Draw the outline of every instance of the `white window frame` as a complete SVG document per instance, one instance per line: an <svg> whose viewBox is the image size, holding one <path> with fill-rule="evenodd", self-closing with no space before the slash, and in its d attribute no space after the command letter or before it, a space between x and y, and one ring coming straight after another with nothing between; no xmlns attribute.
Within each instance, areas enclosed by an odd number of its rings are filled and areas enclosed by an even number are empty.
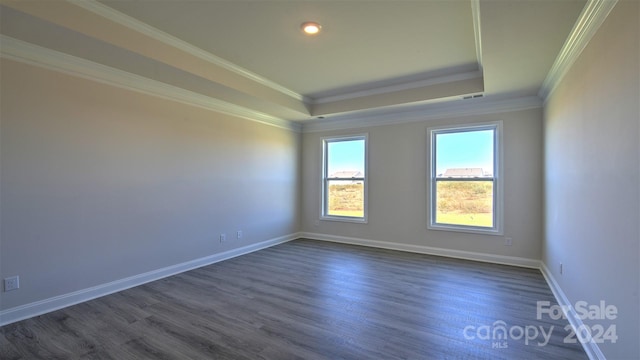
<svg viewBox="0 0 640 360"><path fill-rule="evenodd" d="M357 223L368 223L368 142L368 133L356 134L344 136L330 136L322 138L322 163L321 194L321 200L320 219L323 220L348 222ZM332 142L364 140L364 178L328 178L328 148L327 144ZM364 190L363 200L364 212L363 217L356 217L332 215L327 215L328 198L328 186L329 180L363 181Z"/></svg>
<svg viewBox="0 0 640 360"><path fill-rule="evenodd" d="M472 124L430 127L427 129L428 135L428 148L430 152L427 157L429 160L428 180L429 179L427 192L429 196L427 200L428 216L427 228L431 230L440 230L472 233L476 234L503 235L504 211L503 150L502 142L503 130L503 121L495 121ZM478 131L481 130L494 130L493 189L493 228L464 225L436 223L436 193L437 189L436 156L436 142L434 141L437 134L466 132L467 131ZM480 179L461 179L457 178L452 181L486 181L486 178ZM448 182L453 179L447 179Z"/></svg>

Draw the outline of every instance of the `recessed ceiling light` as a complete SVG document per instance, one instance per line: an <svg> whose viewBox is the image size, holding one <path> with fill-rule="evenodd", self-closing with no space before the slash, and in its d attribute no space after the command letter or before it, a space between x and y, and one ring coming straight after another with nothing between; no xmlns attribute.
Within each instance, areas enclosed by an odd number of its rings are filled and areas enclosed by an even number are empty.
<svg viewBox="0 0 640 360"><path fill-rule="evenodd" d="M307 35L317 35L320 31L322 27L319 23L310 21L308 22L304 22L301 26L302 31Z"/></svg>

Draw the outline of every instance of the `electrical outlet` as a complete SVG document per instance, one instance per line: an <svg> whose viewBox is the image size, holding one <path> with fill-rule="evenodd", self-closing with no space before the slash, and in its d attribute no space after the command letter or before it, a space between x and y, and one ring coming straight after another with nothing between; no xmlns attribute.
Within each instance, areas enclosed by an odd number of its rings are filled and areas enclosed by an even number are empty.
<svg viewBox="0 0 640 360"><path fill-rule="evenodd" d="M238 230L236 236L237 234L237 239L242 239L243 236L243 232L240 230Z"/></svg>
<svg viewBox="0 0 640 360"><path fill-rule="evenodd" d="M315 220L314 222L314 226L317 227L318 227L320 223L319 220Z"/></svg>
<svg viewBox="0 0 640 360"><path fill-rule="evenodd" d="M4 290L5 292L19 289L19 276L12 276L14 277L5 278L4 281Z"/></svg>
<svg viewBox="0 0 640 360"><path fill-rule="evenodd" d="M221 243L225 242L226 240L226 234L223 233L222 235L221 233L219 238Z"/></svg>
<svg viewBox="0 0 640 360"><path fill-rule="evenodd" d="M505 246L511 246L512 244L512 238L510 237L505 237Z"/></svg>

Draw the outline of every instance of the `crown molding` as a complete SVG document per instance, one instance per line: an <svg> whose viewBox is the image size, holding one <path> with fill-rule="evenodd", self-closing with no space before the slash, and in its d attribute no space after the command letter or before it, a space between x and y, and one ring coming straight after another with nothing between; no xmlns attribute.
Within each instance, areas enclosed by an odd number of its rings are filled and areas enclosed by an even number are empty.
<svg viewBox="0 0 640 360"><path fill-rule="evenodd" d="M147 24L107 6L102 4L95 0L68 0L66 1L109 20L134 30L185 52L235 73L244 77L295 99L306 103L310 101L307 97L261 76L188 43Z"/></svg>
<svg viewBox="0 0 640 360"><path fill-rule="evenodd" d="M553 92L587 45L619 0L589 0L583 9L550 70L542 85L538 94L545 102Z"/></svg>
<svg viewBox="0 0 640 360"><path fill-rule="evenodd" d="M536 96L511 99L491 100L487 97L425 104L411 107L404 111L394 107L374 111L368 114L356 113L346 114L323 120L312 120L303 124L279 118L191 91L67 54L49 49L0 34L1 51L0 57L29 64L129 90L174 101L257 122L297 132L314 132L425 121L450 117L485 114L536 108L542 105L540 99Z"/></svg>
<svg viewBox="0 0 640 360"><path fill-rule="evenodd" d="M314 99L296 92L217 56L160 30L114 9L95 0L66 0L66 1L109 20L157 40L237 74L309 105L320 104L353 99L374 95L392 93L437 84L482 77L482 71L473 71L406 83L353 92L345 94ZM479 32L476 36L476 51L479 57L478 65L482 70L481 55L479 45ZM474 26L479 24L479 19L474 19ZM473 30L479 31L479 28Z"/></svg>
<svg viewBox="0 0 640 360"><path fill-rule="evenodd" d="M60 72L109 85L202 108L229 115L297 132L301 131L301 125L299 124L217 99L201 94L104 65L49 49L0 34L1 51L0 57Z"/></svg>
<svg viewBox="0 0 640 360"><path fill-rule="evenodd" d="M450 101L411 106L408 110L403 111L393 107L385 110L381 110L368 114L354 113L322 120L311 120L303 124L302 132L306 133L350 129L366 127L401 124L427 121L446 118L489 114L538 108L542 107L542 100L536 96L515 98L499 99L492 99L488 97L468 99L461 99Z"/></svg>

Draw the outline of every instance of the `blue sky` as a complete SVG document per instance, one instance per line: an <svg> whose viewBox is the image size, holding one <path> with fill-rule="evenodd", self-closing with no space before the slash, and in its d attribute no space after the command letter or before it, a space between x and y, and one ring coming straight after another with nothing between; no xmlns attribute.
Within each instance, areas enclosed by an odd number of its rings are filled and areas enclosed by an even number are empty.
<svg viewBox="0 0 640 360"><path fill-rule="evenodd" d="M353 141L344 141L330 142L328 145L328 163L329 165L328 174L332 174L338 171L343 171L358 170L364 172L364 140L355 140Z"/></svg>
<svg viewBox="0 0 640 360"><path fill-rule="evenodd" d="M482 130L453 133L437 134L437 148L436 153L437 159L437 174L443 173L449 168L461 168L482 167L485 171L493 173L493 130ZM329 166L328 173L332 174L338 171L346 171L355 170L364 171L364 140L356 140L352 141L335 141L328 144L328 154Z"/></svg>
<svg viewBox="0 0 640 360"><path fill-rule="evenodd" d="M436 174L444 173L449 168L466 168L479 167L488 172L493 173L493 130L482 130L478 131L473 131L453 133L436 134L436 162L437 166L436 170Z"/></svg>

